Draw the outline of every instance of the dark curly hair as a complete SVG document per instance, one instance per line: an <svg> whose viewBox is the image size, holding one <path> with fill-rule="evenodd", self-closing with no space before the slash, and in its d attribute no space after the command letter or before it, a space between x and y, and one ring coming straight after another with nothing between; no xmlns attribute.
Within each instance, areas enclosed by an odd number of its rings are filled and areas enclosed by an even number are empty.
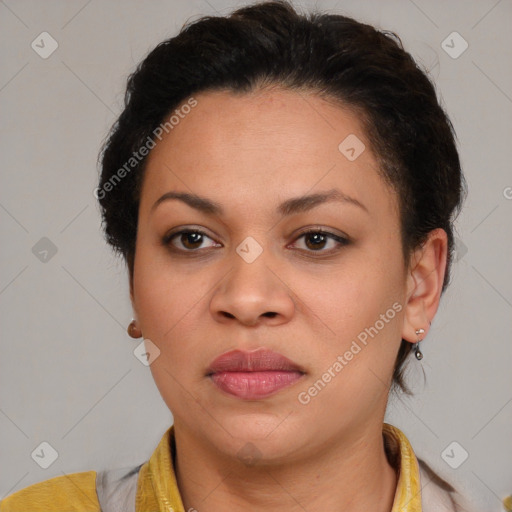
<svg viewBox="0 0 512 512"><path fill-rule="evenodd" d="M195 93L223 89L240 95L268 86L281 86L289 89L315 92L322 98L355 110L361 117L373 150L379 160L381 176L397 193L400 215L403 254L406 262L411 251L423 244L431 230L442 227L448 235L448 259L443 292L449 281L451 260L454 248L453 221L460 210L465 188L452 124L438 101L433 84L404 49L398 36L344 16L315 12L301 14L287 1L268 1L243 7L225 17L207 16L186 24L178 35L162 42L150 52L128 79L124 109L112 129L100 153L101 175L95 194L101 207L102 224L107 242L124 258L131 277L133 272L139 201L146 157L160 126L168 116ZM404 381L404 363L413 345L403 339L397 355L393 376L393 386L411 394Z"/></svg>

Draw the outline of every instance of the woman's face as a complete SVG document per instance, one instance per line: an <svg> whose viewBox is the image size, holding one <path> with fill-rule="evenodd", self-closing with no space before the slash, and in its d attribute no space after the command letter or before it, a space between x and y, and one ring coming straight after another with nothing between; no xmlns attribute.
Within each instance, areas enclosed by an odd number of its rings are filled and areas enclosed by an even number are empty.
<svg viewBox="0 0 512 512"><path fill-rule="evenodd" d="M296 459L328 447L336 438L362 439L370 429L380 429L393 369L403 332L407 298L410 292L402 254L397 197L377 173L378 164L357 115L312 95L279 89L243 95L217 91L195 95L197 103L154 147L148 158L141 197L133 280L130 287L134 309L150 354L156 346L160 352L150 366L156 385L174 417L176 428L221 449L225 455L280 461ZM193 202L177 199L157 200L169 192L199 196ZM285 357L295 365L280 366L264 349ZM225 353L227 361L211 366L214 360ZM218 210L206 205L214 202Z"/></svg>

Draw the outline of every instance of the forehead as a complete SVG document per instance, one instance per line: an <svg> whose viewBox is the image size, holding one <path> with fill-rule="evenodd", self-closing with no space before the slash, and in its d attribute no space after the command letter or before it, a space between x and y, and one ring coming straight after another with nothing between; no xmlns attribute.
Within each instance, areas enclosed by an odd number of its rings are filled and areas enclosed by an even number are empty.
<svg viewBox="0 0 512 512"><path fill-rule="evenodd" d="M173 139L181 146L197 146L198 139L215 156L223 156L226 149L234 149L241 157L244 152L252 151L256 152L269 146L276 149L266 156L274 156L283 150L304 155L319 153L328 148L330 154L337 154L339 138L352 133L358 135L361 139L365 138L363 126L358 117L350 108L328 102L312 92L290 90L279 88L259 90L245 94L228 91L210 91L194 95L197 105L174 126L164 138ZM280 154L281 159L287 154Z"/></svg>
<svg viewBox="0 0 512 512"><path fill-rule="evenodd" d="M147 161L140 207L148 208L163 193L177 188L183 191L222 198L227 195L243 204L261 204L261 198L293 196L340 186L344 193L355 196L363 202L375 203L375 194L387 196L392 194L378 173L378 162L372 151L361 121L356 113L347 108L326 101L311 92L270 89L240 95L229 91L209 91L194 95L197 104L175 124L150 153ZM389 201L390 197L382 197L383 202Z"/></svg>

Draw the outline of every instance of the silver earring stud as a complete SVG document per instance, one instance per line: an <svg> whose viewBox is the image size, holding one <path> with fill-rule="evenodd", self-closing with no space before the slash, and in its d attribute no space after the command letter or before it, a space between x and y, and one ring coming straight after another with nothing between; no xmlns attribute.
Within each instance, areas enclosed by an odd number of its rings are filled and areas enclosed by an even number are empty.
<svg viewBox="0 0 512 512"><path fill-rule="evenodd" d="M414 347L415 352L415 356L417 360L421 360L423 357L423 355L420 349L420 343L422 340L418 337L423 334L424 334L425 330L421 328L415 331L415 332L418 338L417 342L415 344L415 349Z"/></svg>

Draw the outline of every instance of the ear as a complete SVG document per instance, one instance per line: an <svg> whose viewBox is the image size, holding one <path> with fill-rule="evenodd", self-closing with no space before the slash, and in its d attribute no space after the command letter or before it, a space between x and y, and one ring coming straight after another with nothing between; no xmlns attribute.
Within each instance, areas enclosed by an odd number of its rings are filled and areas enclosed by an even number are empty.
<svg viewBox="0 0 512 512"><path fill-rule="evenodd" d="M426 331L418 339L424 339L428 332L430 324L436 313L439 305L447 263L447 248L448 244L446 231L439 228L430 232L427 240L422 246L415 250L411 257L407 274L407 291L402 338L415 344L418 340L415 330L422 328Z"/></svg>
<svg viewBox="0 0 512 512"><path fill-rule="evenodd" d="M137 322L138 322L137 313L137 308L135 304L135 288L133 276L133 272L132 267L128 267L128 280L130 287L130 301L132 305L133 317L133 319Z"/></svg>
<svg viewBox="0 0 512 512"><path fill-rule="evenodd" d="M134 286L133 273L129 273L129 283L130 295L130 299L133 311L134 311L134 318L136 318L136 312L134 294Z"/></svg>

